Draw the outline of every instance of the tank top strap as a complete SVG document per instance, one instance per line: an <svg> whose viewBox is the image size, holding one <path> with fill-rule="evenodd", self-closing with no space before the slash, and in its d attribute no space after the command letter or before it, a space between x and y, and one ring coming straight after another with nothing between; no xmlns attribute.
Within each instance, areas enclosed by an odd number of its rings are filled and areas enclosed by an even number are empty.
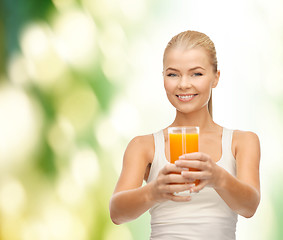
<svg viewBox="0 0 283 240"><path fill-rule="evenodd" d="M236 161L233 155L232 151L232 147L233 133L234 131L230 129L224 128L223 127L222 144L222 157L220 162L219 160L219 165L220 165L233 175L236 176Z"/></svg>
<svg viewBox="0 0 283 240"><path fill-rule="evenodd" d="M233 134L233 130L225 128L224 126L223 128L222 145L222 149L223 153L222 154L226 156L232 156L229 154L232 154L232 142Z"/></svg>
<svg viewBox="0 0 283 240"><path fill-rule="evenodd" d="M151 166L147 182L149 182L155 179L157 176L162 167L168 163L167 159L166 161L165 150L165 142L164 137L163 130L161 130L153 134L154 138L155 150L154 157Z"/></svg>
<svg viewBox="0 0 283 240"><path fill-rule="evenodd" d="M161 155L165 152L165 142L164 137L163 130L161 130L153 134L154 138L155 148L155 156L156 154Z"/></svg>

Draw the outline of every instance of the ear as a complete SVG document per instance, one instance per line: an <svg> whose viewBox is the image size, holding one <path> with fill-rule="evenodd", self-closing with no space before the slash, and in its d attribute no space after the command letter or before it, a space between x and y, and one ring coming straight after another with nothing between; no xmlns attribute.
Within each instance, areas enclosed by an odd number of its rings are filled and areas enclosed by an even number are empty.
<svg viewBox="0 0 283 240"><path fill-rule="evenodd" d="M220 76L220 70L217 70L216 75L215 73L215 78L212 84L212 88L215 88L218 84Z"/></svg>

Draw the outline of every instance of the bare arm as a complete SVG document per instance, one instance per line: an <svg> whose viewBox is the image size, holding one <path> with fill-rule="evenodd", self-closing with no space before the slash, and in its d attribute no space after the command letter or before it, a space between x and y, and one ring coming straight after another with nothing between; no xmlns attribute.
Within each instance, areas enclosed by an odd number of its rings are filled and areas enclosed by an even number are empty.
<svg viewBox="0 0 283 240"><path fill-rule="evenodd" d="M185 178L194 179L200 179L201 181L199 185L192 189L194 191L199 191L207 185L213 187L230 208L237 213L245 217L252 217L256 210L260 201L259 163L260 159L260 146L258 138L256 134L249 132L238 132L235 138L236 143L235 155L237 166L237 176L235 177L219 166L207 155L202 153L194 153L185 155L181 158L192 161L185 161L183 160L175 162L178 167L193 167L202 170L198 172L193 172L183 171L182 174Z"/></svg>
<svg viewBox="0 0 283 240"><path fill-rule="evenodd" d="M124 155L122 172L118 181L112 197L110 201L110 213L112 221L116 224L118 224L129 221L136 218L143 213L152 206L153 203L149 200L148 195L148 187L141 187L148 162L147 155L143 149L144 143L142 137L135 137L129 144L126 150Z"/></svg>
<svg viewBox="0 0 283 240"><path fill-rule="evenodd" d="M219 186L215 189L224 200L230 208L241 215L245 217L252 217L256 211L260 201L260 186L259 173L260 151L260 145L259 140L256 134L249 132L238 132L235 138L236 144L235 155L237 166L237 176L236 178L224 171L221 176Z"/></svg>
<svg viewBox="0 0 283 240"><path fill-rule="evenodd" d="M171 184L172 182L177 183L184 183L185 179L180 174L182 169L177 167L173 164L166 165L160 172L157 179L144 186L142 184L146 169L154 153L153 144L153 138L148 136L144 136L142 137L138 137L132 140L126 149L123 162L123 168L119 179L111 199L110 202L110 215L112 220L115 224L119 224L130 221L140 216L156 203L168 200L179 201L190 201L189 197L174 196L172 193L187 190L190 187L186 184ZM179 174L172 174L172 172L179 173Z"/></svg>

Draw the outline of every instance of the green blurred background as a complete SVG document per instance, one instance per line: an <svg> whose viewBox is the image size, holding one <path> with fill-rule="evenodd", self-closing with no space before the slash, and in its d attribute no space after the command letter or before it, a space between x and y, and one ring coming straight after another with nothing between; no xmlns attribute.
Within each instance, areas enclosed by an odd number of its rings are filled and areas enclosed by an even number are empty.
<svg viewBox="0 0 283 240"><path fill-rule="evenodd" d="M111 0L0 0L0 240L81 240L148 239L150 231L150 219L148 213L133 222L116 227L109 218L108 203L121 169L123 153L128 143L134 136L153 132L167 126L174 117L174 111L166 99L162 82L162 55L166 44L173 35L188 29L203 31L210 36L216 45L221 73L220 84L213 94L215 122L230 128L255 131L259 136L262 146L261 178L262 186L262 200L256 215L251 219L239 218L237 234L238 239L264 240L269 239L282 239L283 212L282 195L283 153L282 149L283 67L283 20L282 16L283 4L281 0L262 1L254 0L231 2L222 1L150 0L119 1Z"/></svg>

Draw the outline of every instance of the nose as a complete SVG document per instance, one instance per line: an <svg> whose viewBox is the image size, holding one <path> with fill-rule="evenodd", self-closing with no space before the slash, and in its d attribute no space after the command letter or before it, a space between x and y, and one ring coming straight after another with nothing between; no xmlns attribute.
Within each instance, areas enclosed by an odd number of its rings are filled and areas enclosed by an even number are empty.
<svg viewBox="0 0 283 240"><path fill-rule="evenodd" d="M187 89L192 87L191 79L187 76L182 76L179 80L178 84L178 88L181 89Z"/></svg>

